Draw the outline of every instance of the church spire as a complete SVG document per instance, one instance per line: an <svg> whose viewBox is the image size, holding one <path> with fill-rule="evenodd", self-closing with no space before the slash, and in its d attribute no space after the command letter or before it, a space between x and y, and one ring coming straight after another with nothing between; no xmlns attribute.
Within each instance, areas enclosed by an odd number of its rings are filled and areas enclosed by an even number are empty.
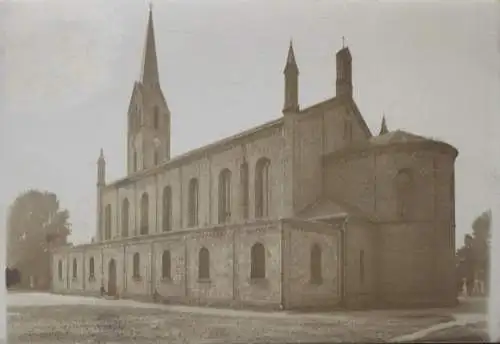
<svg viewBox="0 0 500 344"><path fill-rule="evenodd" d="M149 16L148 20L146 36L145 45L143 56L142 68L141 73L141 83L150 85L159 84L158 65L157 60L154 30L152 11L152 7L150 3L149 12Z"/></svg>
<svg viewBox="0 0 500 344"><path fill-rule="evenodd" d="M291 39L290 42L286 63L284 70L285 84L285 89L283 113L293 113L299 111L298 96L298 80L299 72L297 64L295 58L292 41Z"/></svg>
<svg viewBox="0 0 500 344"><path fill-rule="evenodd" d="M382 119L381 127L379 135L383 135L388 133L389 131L387 127L385 115L384 115Z"/></svg>
<svg viewBox="0 0 500 344"><path fill-rule="evenodd" d="M290 41L287 58L284 72L286 73L290 68L298 72L298 68L295 57L292 40L290 40Z"/></svg>

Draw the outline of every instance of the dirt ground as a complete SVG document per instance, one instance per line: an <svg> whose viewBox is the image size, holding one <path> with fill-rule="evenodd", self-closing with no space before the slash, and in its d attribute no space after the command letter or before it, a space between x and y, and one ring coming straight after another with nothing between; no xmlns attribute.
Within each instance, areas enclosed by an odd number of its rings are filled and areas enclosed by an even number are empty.
<svg viewBox="0 0 500 344"><path fill-rule="evenodd" d="M142 309L138 308L78 305L58 306L9 307L8 334L9 343L155 343L259 343L340 342L381 342L400 335L410 333L450 319L442 316L410 317L353 317L325 319L301 319L297 317L284 318L254 317L250 318L226 316L217 316L172 312L158 309Z"/></svg>

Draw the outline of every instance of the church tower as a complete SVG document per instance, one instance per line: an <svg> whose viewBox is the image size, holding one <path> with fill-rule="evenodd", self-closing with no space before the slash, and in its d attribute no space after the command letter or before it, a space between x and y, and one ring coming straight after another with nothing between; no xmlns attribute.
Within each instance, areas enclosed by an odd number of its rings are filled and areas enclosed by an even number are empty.
<svg viewBox="0 0 500 344"><path fill-rule="evenodd" d="M147 26L145 44L142 63L140 80L135 82L128 111L127 150L127 170L129 174L154 167L170 159L170 113L162 91L160 85L154 30L152 9L150 7Z"/></svg>

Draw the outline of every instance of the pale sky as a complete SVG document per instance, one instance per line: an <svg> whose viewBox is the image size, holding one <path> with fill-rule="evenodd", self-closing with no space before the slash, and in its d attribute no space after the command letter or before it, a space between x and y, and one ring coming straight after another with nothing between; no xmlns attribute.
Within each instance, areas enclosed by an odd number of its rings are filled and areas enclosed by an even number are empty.
<svg viewBox="0 0 500 344"><path fill-rule="evenodd" d="M300 73L300 104L307 106L331 97L335 91L335 54L345 37L352 54L355 99L372 132L378 134L382 113L386 115L389 129L400 129L444 140L459 149L456 165L456 196L457 240L460 244L474 217L489 207L491 145L499 146L498 129L500 110L500 56L498 52L498 7L484 2L411 5L407 4L339 3L331 0L179 1L156 0L154 4L155 33L162 87L172 115L172 152L174 156L281 116L283 97L283 70L289 41L292 37ZM147 2L138 0L32 1L0 1L0 45L7 54L0 55L1 135L0 156L3 168L0 222L5 224L7 207L19 193L29 188L48 190L57 193L63 207L69 209L73 226L73 243L87 242L95 233L96 163L101 146L107 159L107 180L111 181L125 175L126 114L133 83L139 76L147 19Z"/></svg>

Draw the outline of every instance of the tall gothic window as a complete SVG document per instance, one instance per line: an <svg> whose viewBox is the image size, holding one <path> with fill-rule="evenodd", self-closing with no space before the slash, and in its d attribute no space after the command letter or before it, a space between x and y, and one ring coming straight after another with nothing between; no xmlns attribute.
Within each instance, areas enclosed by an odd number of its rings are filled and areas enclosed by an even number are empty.
<svg viewBox="0 0 500 344"><path fill-rule="evenodd" d="M257 243L252 246L251 251L251 278L254 279L265 278L266 270L265 248L262 243Z"/></svg>
<svg viewBox="0 0 500 344"><path fill-rule="evenodd" d="M77 260L75 257L73 260L73 267L72 265L73 271L73 279L76 279L77 277Z"/></svg>
<svg viewBox="0 0 500 344"><path fill-rule="evenodd" d="M188 196L188 226L193 227L198 225L199 199L199 190L198 181L196 178L192 178L189 183Z"/></svg>
<svg viewBox="0 0 500 344"><path fill-rule="evenodd" d="M154 128L156 131L159 127L159 111L158 106L154 106Z"/></svg>
<svg viewBox="0 0 500 344"><path fill-rule="evenodd" d="M138 169L137 153L135 150L133 153L133 170L135 173Z"/></svg>
<svg viewBox="0 0 500 344"><path fill-rule="evenodd" d="M257 218L269 216L270 198L270 163L269 159L265 158L260 158L256 164L255 187L255 214Z"/></svg>
<svg viewBox="0 0 500 344"><path fill-rule="evenodd" d="M204 247L202 247L199 252L198 278L201 279L209 279L210 277L210 255L208 249Z"/></svg>
<svg viewBox="0 0 500 344"><path fill-rule="evenodd" d="M344 122L344 140L348 142L351 142L352 140L352 123L350 119L345 119Z"/></svg>
<svg viewBox="0 0 500 344"><path fill-rule="evenodd" d="M359 258L360 264L359 268L360 268L359 274L360 272L360 284L364 284L365 276L365 259L364 250L360 250L360 256Z"/></svg>
<svg viewBox="0 0 500 344"><path fill-rule="evenodd" d="M162 227L163 231L170 231L172 228L172 193L170 185L163 188L162 206L163 204L162 211Z"/></svg>
<svg viewBox="0 0 500 344"><path fill-rule="evenodd" d="M112 233L111 232L111 226L112 212L111 205L107 204L105 208L105 222L104 226L105 228L104 239L106 240L110 240L111 238Z"/></svg>
<svg viewBox="0 0 500 344"><path fill-rule="evenodd" d="M135 252L133 256L133 278L139 278L140 276L140 256L138 252Z"/></svg>
<svg viewBox="0 0 500 344"><path fill-rule="evenodd" d="M154 151L154 164L155 166L158 165L159 161L159 155L158 148L155 148Z"/></svg>
<svg viewBox="0 0 500 344"><path fill-rule="evenodd" d="M229 169L225 169L220 172L219 177L218 204L219 202L219 223L224 223L230 220L231 214L231 173Z"/></svg>
<svg viewBox="0 0 500 344"><path fill-rule="evenodd" d="M413 195L413 177L410 169L405 168L398 171L396 178L397 208L398 206L397 212L399 217L403 219L407 219L411 210Z"/></svg>
<svg viewBox="0 0 500 344"><path fill-rule="evenodd" d="M319 245L318 244L314 244L311 249L310 257L310 261L311 283L316 284L321 284L322 282L322 251Z"/></svg>
<svg viewBox="0 0 500 344"><path fill-rule="evenodd" d="M121 223L122 229L122 237L128 237L129 229L129 209L130 205L128 200L129 199L125 198L122 203Z"/></svg>
<svg viewBox="0 0 500 344"><path fill-rule="evenodd" d="M94 257L91 257L89 261L89 278L93 278L95 273L95 270Z"/></svg>
<svg viewBox="0 0 500 344"><path fill-rule="evenodd" d="M246 219L248 218L249 208L249 183L248 164L247 162L243 162L240 167L241 188L242 206L243 218Z"/></svg>
<svg viewBox="0 0 500 344"><path fill-rule="evenodd" d="M141 205L141 209L140 228L140 234L143 235L147 235L149 232L149 198L147 193L146 192L142 194L140 205Z"/></svg>
<svg viewBox="0 0 500 344"><path fill-rule="evenodd" d="M58 277L60 281L63 279L63 269L62 262L60 259L58 262Z"/></svg>
<svg viewBox="0 0 500 344"><path fill-rule="evenodd" d="M171 256L170 251L167 250L163 252L162 257L162 278L165 279L170 279L171 277Z"/></svg>

